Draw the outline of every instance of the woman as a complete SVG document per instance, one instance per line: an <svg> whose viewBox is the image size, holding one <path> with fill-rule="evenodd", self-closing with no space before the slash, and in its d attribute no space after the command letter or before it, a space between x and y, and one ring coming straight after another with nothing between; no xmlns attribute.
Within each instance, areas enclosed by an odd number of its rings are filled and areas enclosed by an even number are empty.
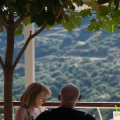
<svg viewBox="0 0 120 120"><path fill-rule="evenodd" d="M44 85L40 83L36 82L31 84L26 88L26 89L22 95L20 99L20 100L22 104L18 109L15 115L15 120L35 120L36 117L41 113L40 108L41 105L46 102L46 98L50 97L51 95L51 91Z"/></svg>

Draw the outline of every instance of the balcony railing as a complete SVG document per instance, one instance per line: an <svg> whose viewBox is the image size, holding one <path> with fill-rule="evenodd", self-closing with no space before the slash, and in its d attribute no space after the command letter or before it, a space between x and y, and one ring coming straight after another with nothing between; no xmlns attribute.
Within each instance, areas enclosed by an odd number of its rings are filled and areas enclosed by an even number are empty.
<svg viewBox="0 0 120 120"><path fill-rule="evenodd" d="M103 120L100 110L101 108L106 109L115 109L115 105L117 105L117 108L120 109L120 103L116 102L81 102L79 103L80 102L76 103L75 108L96 108L98 111L98 115L99 113L100 120ZM48 101L42 105L43 107L50 108L56 108L60 106L60 102L50 102ZM13 101L13 106L16 107L20 106L22 104L18 101ZM4 107L4 101L1 101L0 103L0 107Z"/></svg>

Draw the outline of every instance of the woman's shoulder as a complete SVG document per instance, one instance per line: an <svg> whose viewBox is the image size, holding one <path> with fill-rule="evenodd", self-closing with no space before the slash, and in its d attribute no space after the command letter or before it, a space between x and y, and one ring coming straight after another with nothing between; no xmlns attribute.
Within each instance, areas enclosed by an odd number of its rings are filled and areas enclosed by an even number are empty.
<svg viewBox="0 0 120 120"><path fill-rule="evenodd" d="M23 120L28 117L26 112L25 107L24 109L21 105L16 112L15 115L15 120L18 120L18 118L22 118L20 119Z"/></svg>
<svg viewBox="0 0 120 120"><path fill-rule="evenodd" d="M26 109L22 106L20 106L17 111L18 112L22 113L26 113Z"/></svg>

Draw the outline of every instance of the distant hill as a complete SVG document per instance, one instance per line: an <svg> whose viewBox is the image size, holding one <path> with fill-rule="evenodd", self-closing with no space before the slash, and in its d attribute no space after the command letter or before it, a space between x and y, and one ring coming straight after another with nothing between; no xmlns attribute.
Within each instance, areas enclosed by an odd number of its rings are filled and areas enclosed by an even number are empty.
<svg viewBox="0 0 120 120"><path fill-rule="evenodd" d="M81 28L77 28L69 33L64 29L60 26L55 27L50 29L50 31L45 30L35 38L35 80L42 83L46 85L50 88L52 92L52 96L47 100L54 101L58 101L57 96L61 87L65 84L69 83L73 83L79 87L81 91L82 98L82 102L120 102L120 30L117 30L113 33L109 33L105 30L96 32L94 33L93 31L89 32L85 29L89 23L89 17L82 22ZM13 90L13 100L19 100L20 97L24 90L24 54L18 64L16 68L14 73ZM14 61L22 47L24 43L24 34L15 37L15 42ZM4 60L6 42L6 32L3 34L0 33L0 54ZM3 89L4 79L2 70L0 67L0 99L3 100ZM106 114L108 116L104 118L110 118L110 114ZM35 24L35 30L39 29Z"/></svg>

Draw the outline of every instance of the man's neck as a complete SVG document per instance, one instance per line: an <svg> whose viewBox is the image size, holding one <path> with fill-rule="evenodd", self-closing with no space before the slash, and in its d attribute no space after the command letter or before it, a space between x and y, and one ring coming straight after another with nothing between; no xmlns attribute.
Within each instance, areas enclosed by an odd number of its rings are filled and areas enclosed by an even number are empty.
<svg viewBox="0 0 120 120"><path fill-rule="evenodd" d="M74 106L76 105L72 104L62 104L61 102L60 107L61 107L74 109Z"/></svg>

